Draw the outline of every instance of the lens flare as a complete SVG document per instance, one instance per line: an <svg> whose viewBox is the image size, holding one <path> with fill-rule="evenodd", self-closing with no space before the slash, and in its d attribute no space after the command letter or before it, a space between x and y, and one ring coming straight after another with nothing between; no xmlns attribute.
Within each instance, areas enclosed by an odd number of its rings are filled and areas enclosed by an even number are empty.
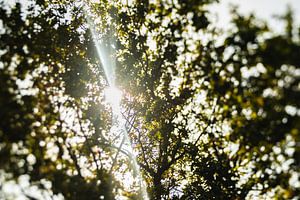
<svg viewBox="0 0 300 200"><path fill-rule="evenodd" d="M99 38L99 34L94 26L93 21L90 17L89 13L89 7L86 5L84 8L84 12L86 16L87 22L92 35L93 41L95 44L98 56L105 74L107 82L109 86L104 91L105 101L111 105L113 118L113 124L115 124L122 134L121 134L125 141L120 143L117 154L116 152L116 159L118 156L118 154L121 150L126 153L131 163L129 164L135 173L134 177L135 177L139 184L141 194L140 199L143 200L149 200L147 190L147 186L142 176L141 172L140 167L136 159L128 133L126 126L126 120L121 111L121 106L120 104L123 96L122 91L115 87L115 70L116 66L115 59L115 50L114 46L115 42L114 33L108 38ZM117 141L113 141L114 145L117 145ZM111 130L112 136L115 132ZM103 42L108 40L108 43ZM126 182L126 180L123 181Z"/></svg>

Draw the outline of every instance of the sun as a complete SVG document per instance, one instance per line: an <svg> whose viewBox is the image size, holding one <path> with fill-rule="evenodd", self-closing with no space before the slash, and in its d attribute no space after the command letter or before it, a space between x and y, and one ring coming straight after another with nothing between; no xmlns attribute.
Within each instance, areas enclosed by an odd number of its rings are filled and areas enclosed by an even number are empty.
<svg viewBox="0 0 300 200"><path fill-rule="evenodd" d="M109 103L112 106L119 106L122 98L122 91L117 88L113 86L111 86L106 88L105 87L104 92L105 102Z"/></svg>

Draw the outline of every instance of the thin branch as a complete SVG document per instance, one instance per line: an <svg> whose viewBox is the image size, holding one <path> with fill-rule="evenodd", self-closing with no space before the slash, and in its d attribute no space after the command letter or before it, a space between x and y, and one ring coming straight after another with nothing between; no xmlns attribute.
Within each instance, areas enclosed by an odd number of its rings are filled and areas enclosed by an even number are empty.
<svg viewBox="0 0 300 200"><path fill-rule="evenodd" d="M81 170L79 165L78 162L76 155L74 154L69 143L66 145L70 155L71 159L72 159L75 166L77 172L80 177L83 178L83 177L80 170Z"/></svg>
<svg viewBox="0 0 300 200"><path fill-rule="evenodd" d="M145 151L143 144L141 140L141 133L139 129L135 127L133 123L130 123L130 122L123 114L123 116L127 123L129 123L130 126L132 128L136 130L138 134L138 141L141 146L142 150L142 154L145 164L146 162L147 168L148 169L150 169L150 166L146 158ZM139 163L140 165L142 164L140 163ZM152 169L152 171L151 174L153 171Z"/></svg>

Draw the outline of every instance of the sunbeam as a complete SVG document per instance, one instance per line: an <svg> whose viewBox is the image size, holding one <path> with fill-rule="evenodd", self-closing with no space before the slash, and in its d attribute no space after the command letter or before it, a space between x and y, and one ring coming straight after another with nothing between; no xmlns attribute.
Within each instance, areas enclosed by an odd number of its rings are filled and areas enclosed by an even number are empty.
<svg viewBox="0 0 300 200"><path fill-rule="evenodd" d="M115 85L115 66L116 68L115 59L115 52L113 36L115 34L111 34L110 38L107 39L105 43L104 40L100 40L99 34L95 28L89 15L88 8L86 5L85 9L85 13L88 25L92 35L93 41L96 47L97 53L102 65L109 86L104 90L105 96L105 101L111 105L112 109L113 120L113 124L115 124L118 133L121 133L122 140L121 142L113 141L113 145L119 147L115 157L117 159L120 151L125 152L129 159L131 163L129 164L133 172L133 176L137 181L139 185L142 200L149 200L148 194L146 189L147 187L145 182L141 174L140 167L136 159L129 136L128 135L128 131L126 128L126 120L121 112L121 105L122 93ZM111 130L112 135L116 134L115 131ZM114 162L111 169L113 169ZM126 180L123 181L126 182Z"/></svg>
<svg viewBox="0 0 300 200"><path fill-rule="evenodd" d="M89 15L87 11L89 10L86 6L85 9L85 14L89 28L90 29L94 44L95 44L98 56L101 62L108 84L111 86L115 85L115 56L114 54L115 50L113 44L114 43L113 34L110 35L110 38L106 38L106 40L105 41L103 37L100 41L100 35L95 28Z"/></svg>

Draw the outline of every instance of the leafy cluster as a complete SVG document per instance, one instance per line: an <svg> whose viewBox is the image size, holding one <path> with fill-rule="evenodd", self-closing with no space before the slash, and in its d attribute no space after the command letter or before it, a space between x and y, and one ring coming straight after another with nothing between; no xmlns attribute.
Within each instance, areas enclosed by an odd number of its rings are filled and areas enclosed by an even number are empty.
<svg viewBox="0 0 300 200"><path fill-rule="evenodd" d="M288 10L285 16L286 30L279 34L274 34L265 23L258 20L253 15L247 16L240 15L236 10L232 11L232 29L223 33L210 21L208 7L215 0L182 0L174 1L144 0L108 2L104 0L94 1L53 1L35 0L26 5L18 2L11 6L7 1L0 1L0 113L0 169L1 177L0 190L5 190L5 183L13 180L18 184L23 175L29 176L29 185L37 185L36 191L48 191L44 195L52 197L60 195L67 199L141 199L138 183L125 184L128 174L135 174L130 157L115 144L116 139L111 132L114 126L112 110L104 100L104 88L108 86L103 65L100 61L92 29L96 30L103 45L108 45L114 39L115 55L106 59L116 58L116 85L125 93L121 103L129 136L151 199L250 199L255 197L270 199L296 199L300 194L299 100L300 96L300 39L295 30L292 11ZM30 199L40 199L34 194L23 190L23 195ZM14 198L5 193L0 198ZM91 28L88 21L92 21L95 27Z"/></svg>

